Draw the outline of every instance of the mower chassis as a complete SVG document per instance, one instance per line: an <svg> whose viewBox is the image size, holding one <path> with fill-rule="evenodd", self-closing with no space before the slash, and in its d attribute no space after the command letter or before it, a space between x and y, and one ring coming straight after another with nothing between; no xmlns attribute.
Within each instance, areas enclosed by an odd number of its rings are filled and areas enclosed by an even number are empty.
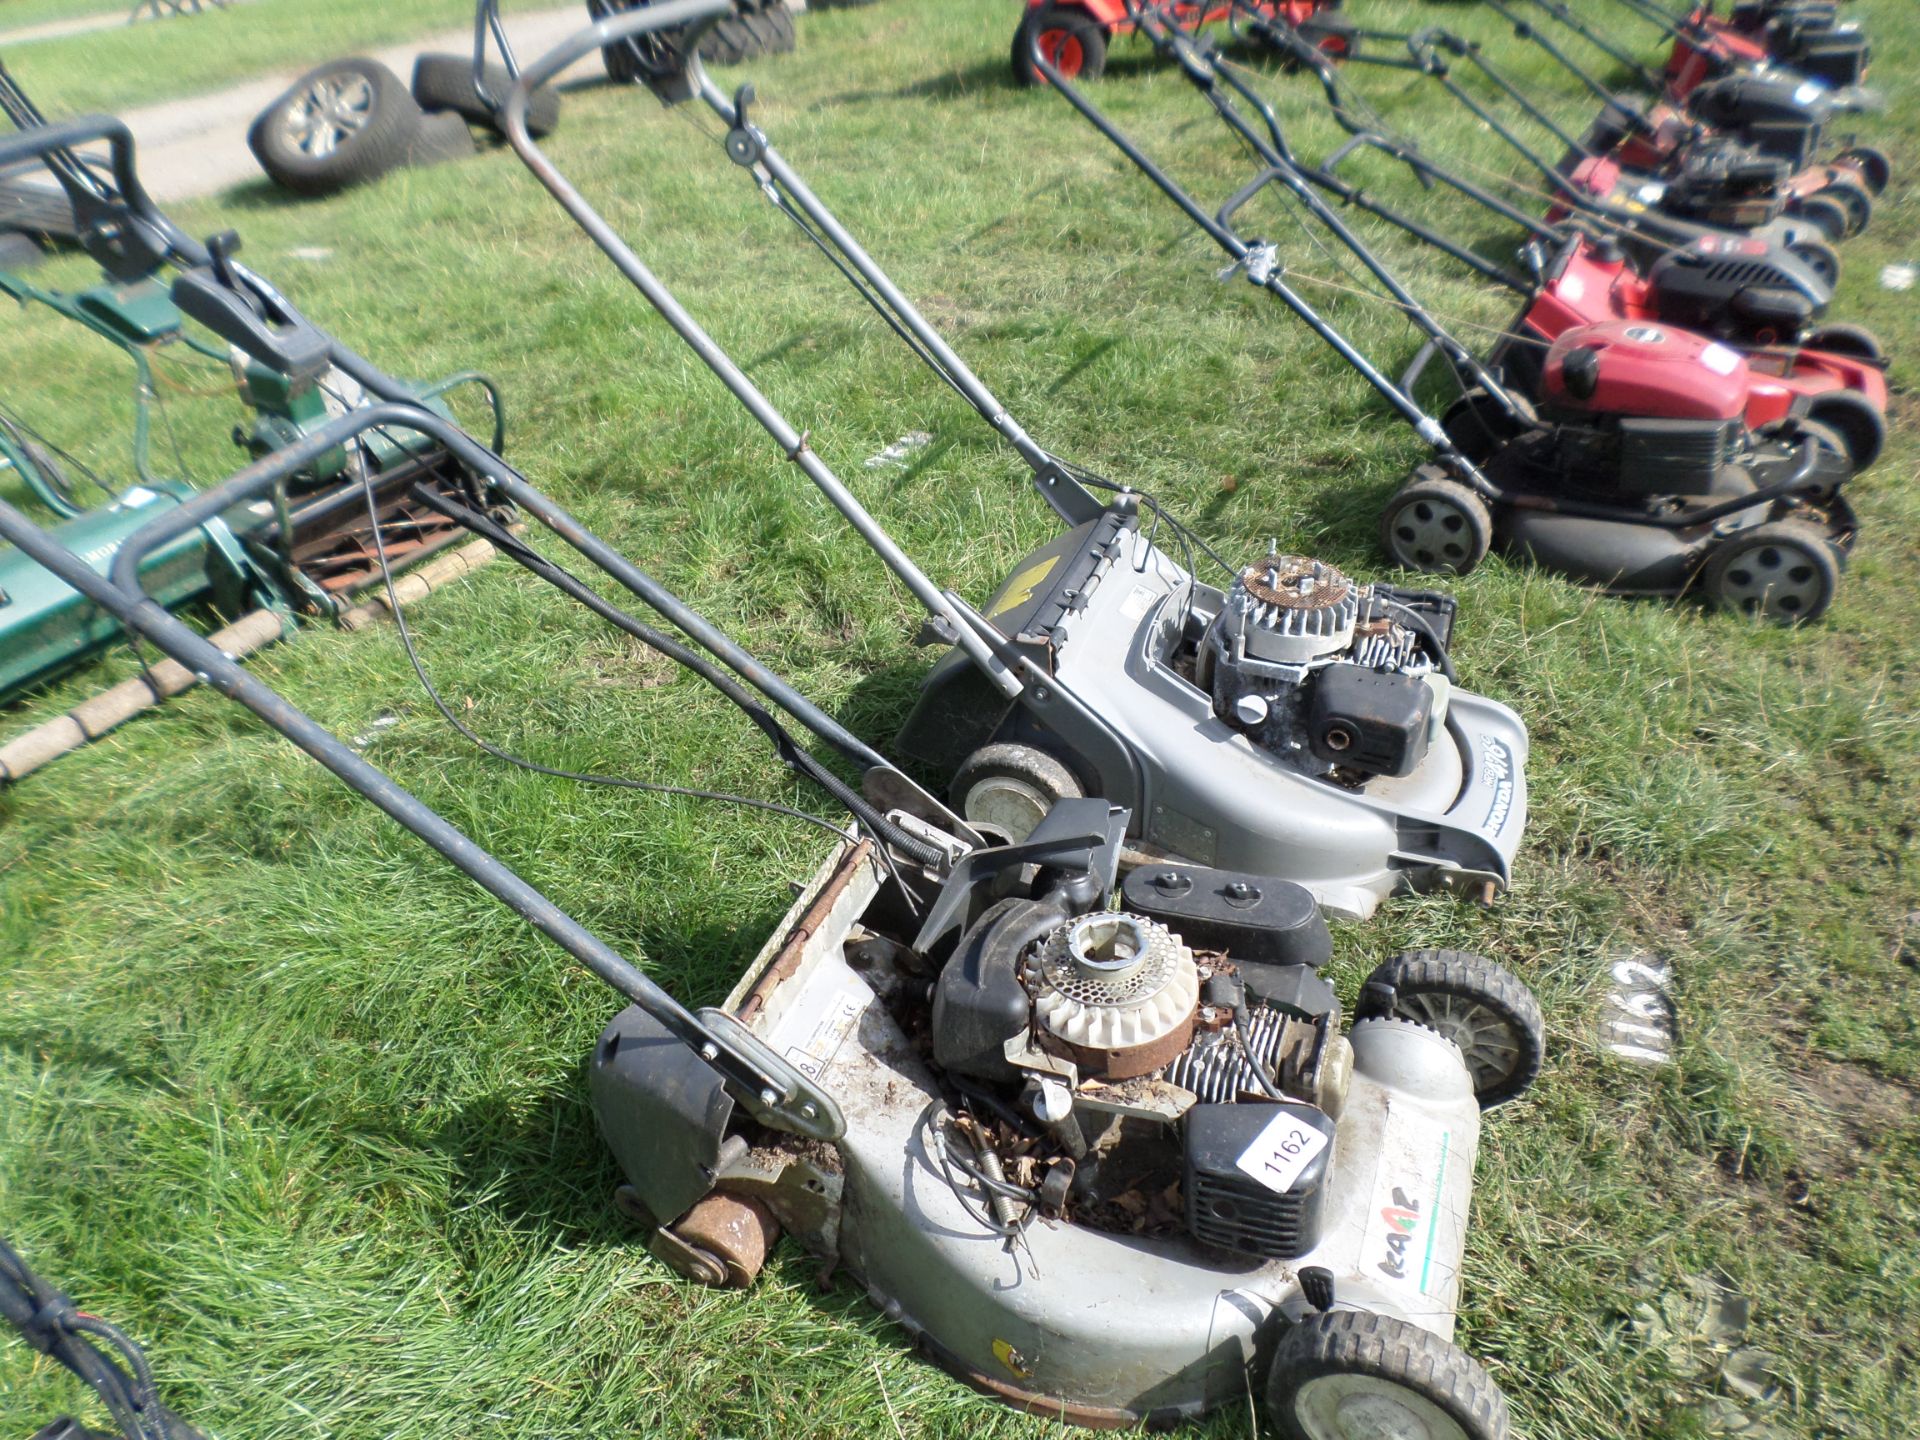
<svg viewBox="0 0 1920 1440"><path fill-rule="evenodd" d="M848 1128L830 1150L780 1138L720 1144L720 1192L763 1202L810 1251L851 1271L875 1305L949 1372L1005 1402L1074 1424L1102 1428L1187 1421L1260 1388L1248 1373L1281 1326L1310 1312L1299 1275L1314 1266L1331 1271L1337 1308L1388 1314L1452 1339L1481 1117L1457 1049L1434 1033L1398 1020L1365 1020L1350 1027L1356 1068L1335 1141L1328 1229L1314 1250L1288 1263L1221 1256L1186 1239L1112 1234L1079 1224L1034 1223L1012 1250L959 1202L937 1157L945 1105L933 1073L881 999L890 986L911 983L884 958L899 906L869 846L837 849L790 910L724 1006L758 1039L833 1095ZM678 1157L660 1145L658 1076L683 1064L644 1045L634 1052L637 1017L626 1012L603 1034L590 1074L600 1125L623 1162L645 1147L656 1169L627 1168L643 1197L700 1195L706 1186L675 1181L710 1139L688 1132Z"/></svg>

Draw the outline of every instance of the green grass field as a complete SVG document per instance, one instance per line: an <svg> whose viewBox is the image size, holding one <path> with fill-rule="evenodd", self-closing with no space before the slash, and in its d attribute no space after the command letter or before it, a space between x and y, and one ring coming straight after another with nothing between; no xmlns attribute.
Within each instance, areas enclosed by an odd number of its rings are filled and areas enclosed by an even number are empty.
<svg viewBox="0 0 1920 1440"><path fill-rule="evenodd" d="M617 1177L588 1115L582 1057L618 1003L479 893L223 699L195 693L0 795L0 1229L82 1302L145 1339L170 1402L222 1438L1047 1436L1061 1427L1005 1412L921 1361L845 1280L830 1289L789 1242L748 1295L691 1289L650 1260L608 1201ZM1838 315L1878 328L1894 354L1895 432L1885 460L1852 488L1864 533L1831 618L1795 633L1665 604L1614 602L1496 557L1458 584L1462 681L1519 709L1532 728L1532 823L1514 891L1490 910L1442 896L1401 902L1337 936L1342 994L1395 947L1477 948L1525 975L1543 1001L1552 1049L1540 1085L1485 1129L1458 1338L1493 1371L1532 1440L1628 1436L1904 1437L1920 1433L1920 1031L1913 988L1920 959L1920 628L1914 294L1880 286L1883 265L1920 259L1918 20L1904 0L1855 0L1893 108L1860 124L1901 171L1866 235L1848 242ZM1155 492L1234 554L1278 540L1362 574L1379 573L1374 517L1421 447L1309 332L1243 283L1217 284L1220 257L1055 98L1006 83L1010 0L890 0L803 18L799 54L751 66L764 127L1037 436L1063 454ZM513 454L532 476L871 739L890 737L926 663L909 598L512 160L500 151L312 205L251 188L182 215L194 230L240 229L248 257L321 322L404 374L487 368L507 390ZM1052 527L1013 457L877 323L700 131L636 92L575 94L550 149L938 580L977 600ZM391 630L309 633L251 666L694 1003L721 997L822 854L819 834L790 820L542 780L479 757L433 715ZM497 567L411 612L427 666L476 729L543 762L825 804L792 784L719 700L522 575ZM124 480L124 374L100 349L27 312L7 319L0 397ZM1186 84L1124 48L1096 98L1217 201L1249 173ZM1601 1051L1612 960L1644 951L1672 966L1681 1040L1672 1067L1647 1072ZM220 370L170 369L180 462L204 480L234 463ZM0 1431L23 1435L82 1398L22 1344L0 1342ZM1362 74L1395 121L1489 166L1507 162L1437 96ZM1721 1374L1734 1331L1700 1325L1703 1287L1738 1291L1776 1398L1747 1400ZM1498 327L1510 301L1385 238L1443 314ZM1391 311L1321 286L1334 316L1395 369L1416 343ZM1314 88L1277 72L1268 83L1309 155L1335 143ZM1350 0L1364 20L1458 24L1514 48L1465 6ZM1308 284L1346 279L1288 218L1260 217ZM125 658L3 716L8 735L86 695ZM1497 254L1501 228L1437 195L1416 201ZM936 437L907 471L863 469L862 460L914 429ZM55 113L113 99L114 70L40 98ZM1591 108L1566 82L1525 64L1565 115ZM1244 1409L1198 1433L1256 1434Z"/></svg>

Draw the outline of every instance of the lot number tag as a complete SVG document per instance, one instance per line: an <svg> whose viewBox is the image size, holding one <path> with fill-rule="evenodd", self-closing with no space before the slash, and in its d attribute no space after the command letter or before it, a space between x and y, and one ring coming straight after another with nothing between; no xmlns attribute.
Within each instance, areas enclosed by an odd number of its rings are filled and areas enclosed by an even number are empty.
<svg viewBox="0 0 1920 1440"><path fill-rule="evenodd" d="M1291 1113L1282 1112L1269 1122L1236 1160L1237 1168L1276 1193L1285 1193L1328 1144L1328 1138L1322 1132Z"/></svg>

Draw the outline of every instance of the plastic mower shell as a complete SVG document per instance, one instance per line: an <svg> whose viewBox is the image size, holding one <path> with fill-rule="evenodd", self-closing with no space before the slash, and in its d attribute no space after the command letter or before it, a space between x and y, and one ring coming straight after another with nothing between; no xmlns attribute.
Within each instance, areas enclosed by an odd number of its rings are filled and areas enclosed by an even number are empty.
<svg viewBox="0 0 1920 1440"><path fill-rule="evenodd" d="M986 609L986 618L1042 671L1017 701L998 696L957 651L935 665L894 749L936 773L953 773L970 753L997 741L1028 745L1065 758L1084 791L1133 808L1142 848L1229 869L1284 876L1310 889L1323 908L1363 919L1385 898L1404 889L1506 887L1525 825L1527 736L1521 719L1508 707L1458 688L1451 690L1444 732L1405 777L1376 775L1359 784L1303 774L1274 759L1220 716L1184 658L1223 604L1223 593L1198 581L1142 533L1137 515L1118 507L1063 534L1016 565Z"/></svg>
<svg viewBox="0 0 1920 1440"><path fill-rule="evenodd" d="M1385 1317L1452 1340L1481 1112L1461 1052L1435 1032L1396 1018L1361 1019L1348 1030L1352 1078L1323 1097L1331 1138L1315 1204L1323 1217L1314 1244L1284 1260L1230 1254L1164 1222L1136 1236L1059 1218L1029 1225L1015 1246L984 1223L986 1202L957 1194L942 1152L959 1146L943 1084L908 1028L916 991L902 921L885 872L864 848L842 851L818 872L724 1007L752 1033L814 1077L846 1116L846 1134L832 1146L796 1145L738 1123L693 1055L629 1010L602 1034L588 1073L597 1122L628 1177L627 1209L657 1225L654 1254L707 1283L748 1283L772 1233L753 1208L769 1212L810 1251L849 1272L876 1306L954 1375L1006 1402L1075 1424L1105 1428L1190 1420L1223 1404L1243 1404L1276 1337L1324 1304ZM1062 1067L1078 1118L1097 1113L1149 1130L1193 1098L1155 1078L1121 1091Z"/></svg>

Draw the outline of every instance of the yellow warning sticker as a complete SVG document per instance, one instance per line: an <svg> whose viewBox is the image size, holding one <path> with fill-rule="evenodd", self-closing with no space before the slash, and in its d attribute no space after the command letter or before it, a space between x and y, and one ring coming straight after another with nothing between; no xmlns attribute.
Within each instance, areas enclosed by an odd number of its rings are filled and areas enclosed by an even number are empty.
<svg viewBox="0 0 1920 1440"><path fill-rule="evenodd" d="M1041 560L1014 575L1009 581L1000 599L990 613L990 618L999 616L1017 608L1029 601L1040 584L1047 579L1062 558L1056 555Z"/></svg>
<svg viewBox="0 0 1920 1440"><path fill-rule="evenodd" d="M992 1343L993 1353L1003 1366L1014 1376L1019 1379L1031 1379L1032 1373L1020 1352L1004 1339L995 1339Z"/></svg>

